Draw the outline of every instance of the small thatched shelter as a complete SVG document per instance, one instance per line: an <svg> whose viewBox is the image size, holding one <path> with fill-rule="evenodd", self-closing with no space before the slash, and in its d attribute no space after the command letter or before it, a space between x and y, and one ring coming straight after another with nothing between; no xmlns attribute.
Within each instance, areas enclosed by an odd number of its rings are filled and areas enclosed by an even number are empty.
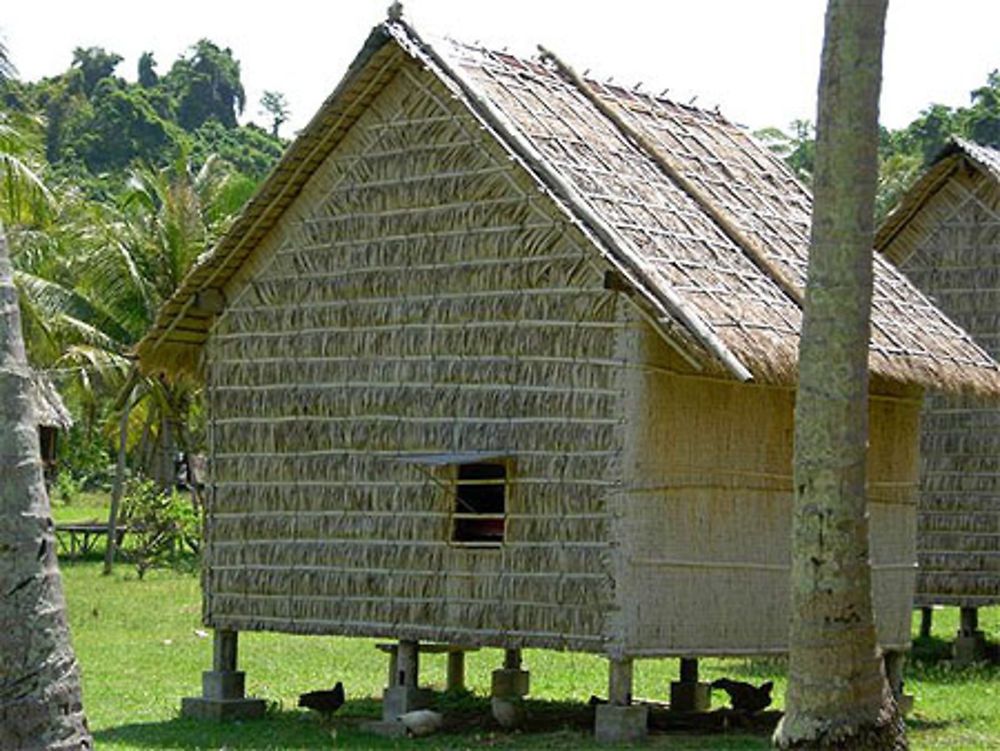
<svg viewBox="0 0 1000 751"><path fill-rule="evenodd" d="M930 394L924 411L922 437L922 478L918 522L918 558L920 566L917 580L916 603L927 608L937 603L962 607L962 627L956 647L959 658L973 654L982 649L982 637L976 626L976 607L1000 604L1000 408L969 397L944 394ZM956 138L950 143L889 216L877 234L876 247L995 357L1000 353L1000 329L997 324L1000 307L1000 152Z"/></svg>
<svg viewBox="0 0 1000 751"><path fill-rule="evenodd" d="M418 640L505 647L515 672L519 647L596 651L612 659L612 701L627 704L632 658L785 652L787 640L793 401L812 199L780 160L718 114L578 77L549 54L536 61L453 42L427 43L403 22L378 25L343 79L215 250L190 273L138 349L144 370L205 377L211 450L204 564L204 621L221 632L214 676L234 671L234 632L245 629L390 637L402 640L395 665L411 665ZM878 259L873 316L870 484L875 597L880 643L889 650L907 649L912 601L918 417L924 388L997 393L1000 383L995 363L890 266ZM400 668L397 689L413 688L411 671Z"/></svg>
<svg viewBox="0 0 1000 751"><path fill-rule="evenodd" d="M31 395L38 428L40 452L47 482L51 482L55 471L59 433L68 430L73 424L72 417L54 384L47 374L37 370L32 372L32 388Z"/></svg>

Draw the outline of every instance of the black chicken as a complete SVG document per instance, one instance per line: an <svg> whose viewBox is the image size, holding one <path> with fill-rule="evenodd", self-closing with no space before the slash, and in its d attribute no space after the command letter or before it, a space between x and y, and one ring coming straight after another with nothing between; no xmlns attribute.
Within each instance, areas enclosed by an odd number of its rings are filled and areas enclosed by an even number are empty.
<svg viewBox="0 0 1000 751"><path fill-rule="evenodd" d="M304 693L299 696L298 706L312 709L326 716L331 715L341 707L346 699L342 682L338 681L332 690L321 690Z"/></svg>
<svg viewBox="0 0 1000 751"><path fill-rule="evenodd" d="M745 682L721 678L711 683L711 687L721 689L729 695L731 707L735 710L748 713L754 713L764 709L772 703L771 693L773 686L773 681L768 681L757 687Z"/></svg>

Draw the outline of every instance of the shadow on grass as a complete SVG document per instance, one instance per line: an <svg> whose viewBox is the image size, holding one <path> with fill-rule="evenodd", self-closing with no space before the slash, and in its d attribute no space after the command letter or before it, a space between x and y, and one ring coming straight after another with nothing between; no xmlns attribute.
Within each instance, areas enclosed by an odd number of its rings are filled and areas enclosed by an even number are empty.
<svg viewBox="0 0 1000 751"><path fill-rule="evenodd" d="M256 749L327 749L333 746L350 749L397 749L411 743L442 749L466 749L476 747L548 749L600 749L592 734L595 708L578 702L525 700L526 724L518 731L503 731L492 716L489 699L469 694L443 694L436 697L434 707L446 716L442 730L427 739L410 741L380 737L363 728L365 722L379 716L380 703L373 699L349 702L332 720L322 721L313 713L272 708L261 719L223 723L179 717L165 721L128 724L96 731L94 737L98 748L119 746L134 749L191 749L222 748L238 751ZM762 737L759 728L737 728L719 729L675 727L668 731L651 721L650 745L681 749L759 749L767 746L766 735Z"/></svg>
<svg viewBox="0 0 1000 751"><path fill-rule="evenodd" d="M946 661L950 661L952 657L952 642L939 637L929 636L922 636L913 640L909 661L916 663L936 664Z"/></svg>
<svg viewBox="0 0 1000 751"><path fill-rule="evenodd" d="M963 722L962 718L946 720L932 720L917 716L910 716L906 718L906 724L909 731L921 731L940 730Z"/></svg>
<svg viewBox="0 0 1000 751"><path fill-rule="evenodd" d="M361 717L336 718L326 724L301 711L269 711L264 717L254 720L227 722L219 722L178 717L170 720L156 722L128 724L96 731L92 734L98 748L116 744L130 748L167 749L190 749L223 748L232 749L293 748L297 749L328 748L334 744L357 748L393 748L394 744L360 730Z"/></svg>
<svg viewBox="0 0 1000 751"><path fill-rule="evenodd" d="M177 553L159 562L148 570L159 569L168 569L184 574L194 575L200 571L200 559L198 554L186 550ZM61 549L58 554L58 563L61 568L71 568L77 565L103 563L105 555L103 545L83 553L76 553L71 555ZM121 550L116 556L113 570L122 572L127 578L137 578L138 574L134 560L130 551L126 548Z"/></svg>
<svg viewBox="0 0 1000 751"><path fill-rule="evenodd" d="M996 645L992 644L988 645L989 652L986 660L956 666L952 659L952 641L931 636L915 638L906 669L906 676L945 685L951 685L975 682L991 682L1000 678L1000 666L997 662Z"/></svg>
<svg viewBox="0 0 1000 751"><path fill-rule="evenodd" d="M229 749L294 748L299 749L328 748L333 744L348 748L368 749L399 748L399 740L381 738L362 728L363 723L380 717L381 702L373 698L348 702L331 720L325 721L313 713L300 710L283 710L271 707L261 719L225 723L179 717L165 721L128 724L96 731L93 736L99 747L118 745L131 748L170 749L225 748ZM572 736L579 742L588 740L593 721L593 708L574 702L526 701L527 725L515 735L500 728L490 712L490 699L463 692L437 695L432 706L445 715L445 723L440 734L435 734L435 743L447 748L474 745L507 745L531 737L530 745L546 747L553 734Z"/></svg>

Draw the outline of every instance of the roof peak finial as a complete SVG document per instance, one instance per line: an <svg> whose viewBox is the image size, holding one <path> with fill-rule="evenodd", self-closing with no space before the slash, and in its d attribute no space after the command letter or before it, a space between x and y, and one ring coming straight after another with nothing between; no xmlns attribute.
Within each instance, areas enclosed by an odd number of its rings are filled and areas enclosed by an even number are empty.
<svg viewBox="0 0 1000 751"><path fill-rule="evenodd" d="M387 11L389 21L401 21L403 13L403 5L399 0L395 0L389 7Z"/></svg>

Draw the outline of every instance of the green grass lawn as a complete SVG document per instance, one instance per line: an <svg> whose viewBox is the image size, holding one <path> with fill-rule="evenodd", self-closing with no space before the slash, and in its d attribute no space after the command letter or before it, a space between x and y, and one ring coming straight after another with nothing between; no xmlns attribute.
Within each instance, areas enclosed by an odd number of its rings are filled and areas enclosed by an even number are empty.
<svg viewBox="0 0 1000 751"><path fill-rule="evenodd" d="M107 523L109 499L108 494L100 492L80 491L73 494L71 500L61 500L59 492L54 490L50 490L53 516L57 523L75 523L92 522Z"/></svg>
<svg viewBox="0 0 1000 751"><path fill-rule="evenodd" d="M178 718L180 697L200 695L200 672L211 667L212 637L201 627L199 581L195 574L154 569L140 582L128 563L120 563L111 577L102 576L99 555L86 560L62 560L74 642L83 672L86 711L99 749L204 749L410 748L593 748L583 705L592 694L605 695L606 660L586 655L525 650L525 667L531 671L531 713L546 730L514 734L502 731L489 719L487 696L491 669L501 666L502 652L488 648L467 657L467 683L473 696L447 700L446 714L464 719L460 732L442 733L422 740L385 740L358 730L360 721L379 716L378 698L385 683L386 658L374 649L374 640L247 633L240 636L240 668L246 671L248 693L266 700L270 709L264 719L223 725ZM957 630L957 610L936 611L932 639L917 645L917 654L928 656L907 666L906 690L918 699L908 722L912 749L994 749L1000 747L1000 669L988 665L953 671L947 662L935 658ZM758 682L773 678L778 707L784 694L784 666L781 660L702 660L701 673L706 681L723 675ZM723 735L654 734L644 747L679 749L766 749L767 737L733 732ZM295 706L298 693L328 686L340 678L346 685L348 701L329 730ZM677 672L677 660L649 660L637 662L635 695L663 701ZM429 656L421 659L421 683L441 689L445 681L445 656ZM980 611L980 625L992 641L1000 640L1000 608ZM74 503L54 508L58 521L95 517L69 515L89 506Z"/></svg>

